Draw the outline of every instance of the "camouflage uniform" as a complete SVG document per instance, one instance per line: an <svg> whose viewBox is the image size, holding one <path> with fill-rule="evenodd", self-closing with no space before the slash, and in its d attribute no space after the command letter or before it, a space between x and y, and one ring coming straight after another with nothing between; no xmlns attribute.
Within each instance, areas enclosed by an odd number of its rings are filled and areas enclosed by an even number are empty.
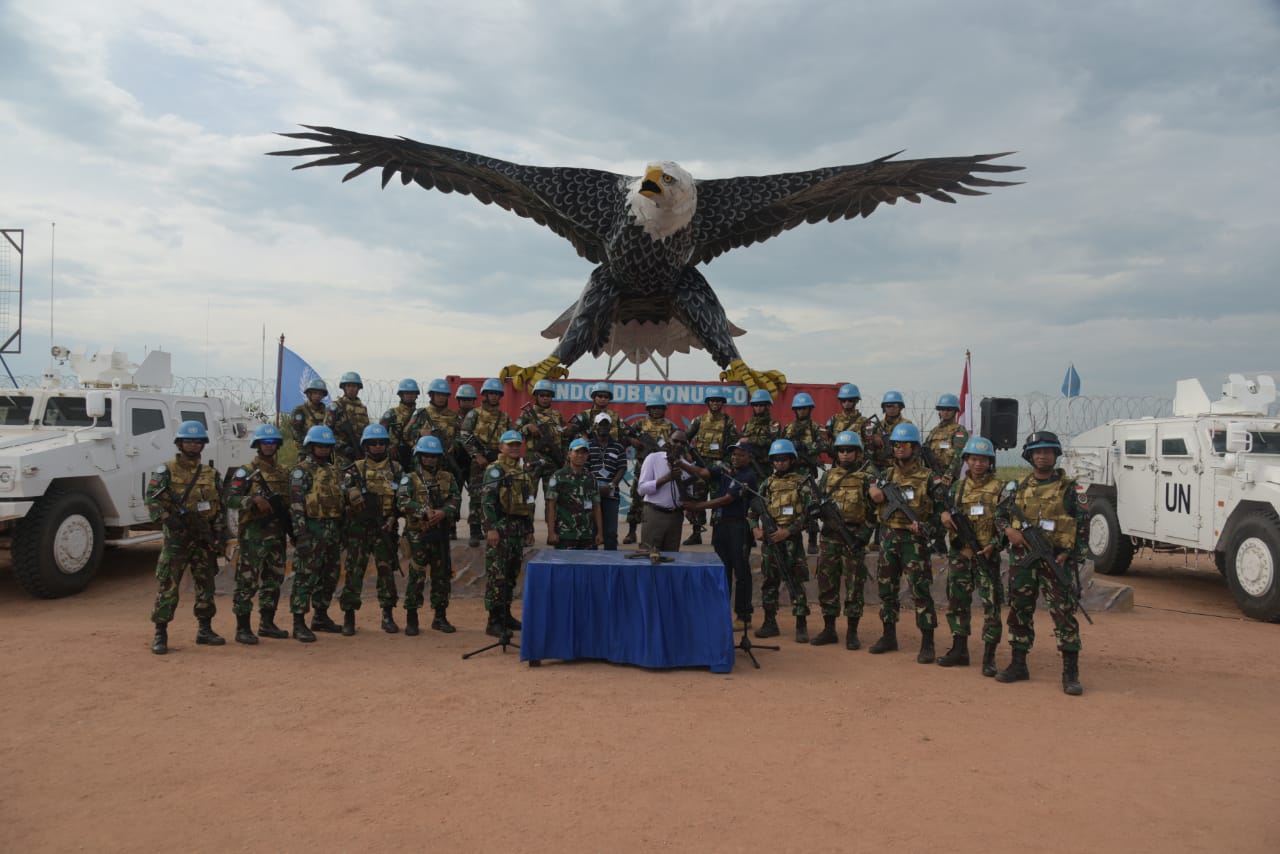
<svg viewBox="0 0 1280 854"><path fill-rule="evenodd" d="M477 537L483 526L483 515L479 505L484 501L482 488L486 471L499 457L498 445L500 436L507 430L514 429L509 416L499 408L490 409L479 405L468 412L461 422L459 430L459 443L471 451L483 455L488 462L482 465L472 458L469 464L468 492L470 501L468 518L473 538Z"/></svg>
<svg viewBox="0 0 1280 854"><path fill-rule="evenodd" d="M752 465L760 481L766 479L771 472L768 456L768 451L771 444L782 436L782 426L768 414L761 416L753 415L744 423L740 436L747 439L752 443Z"/></svg>
<svg viewBox="0 0 1280 854"><path fill-rule="evenodd" d="M145 500L152 521L158 521L166 511L170 517L163 522L163 545L155 572L160 585L150 620L157 625L171 623L179 598L179 586L185 570L190 567L195 590L194 616L207 621L215 615L214 580L218 571L217 557L226 536L223 506L215 470L198 462L190 463L179 453L174 460L157 468L148 481Z"/></svg>
<svg viewBox="0 0 1280 854"><path fill-rule="evenodd" d="M568 432L564 438L568 440L579 436L589 438L595 434L595 417L602 413L607 415L611 426L609 434L610 438L616 441L621 441L623 436L623 421L618 412L610 407L598 408L593 405L574 416L566 425Z"/></svg>
<svg viewBox="0 0 1280 854"><path fill-rule="evenodd" d="M439 407L429 404L416 411L407 428L407 440L413 446L421 438L429 435L434 436L441 441L444 451L441 466L455 478L460 494L462 489L470 487L467 472L469 465L469 455L461 449L457 441L461 419L460 413L445 407ZM472 494L471 501L478 504L478 496Z"/></svg>
<svg viewBox="0 0 1280 854"><path fill-rule="evenodd" d="M387 431L390 438L390 452L405 470L412 466L412 453L418 437L410 432L410 426L416 413L415 406L402 403L385 411L379 422Z"/></svg>
<svg viewBox="0 0 1280 854"><path fill-rule="evenodd" d="M290 605L291 612L296 615L305 614L312 606L318 611L326 611L336 590L340 564L340 541L344 502L335 463L321 462L309 454L301 458L290 474L289 489L290 510L293 518L296 537L293 564L293 582Z"/></svg>
<svg viewBox="0 0 1280 854"><path fill-rule="evenodd" d="M970 431L955 421L944 424L938 424L933 428L925 439L924 444L931 452L937 465L936 473L941 476L948 487L955 482L963 465L962 451L970 436Z"/></svg>
<svg viewBox="0 0 1280 854"><path fill-rule="evenodd" d="M1029 652L1034 642L1034 617L1037 597L1042 591L1054 623L1060 652L1078 652L1081 648L1079 625L1075 616L1076 594L1074 590L1064 590L1053 572L1037 561L1026 566L1024 549L1011 547L1012 574L1010 578L1008 623L1011 647ZM1087 506L1076 493L1074 480L1058 468L1048 480L1039 480L1032 474L1027 476L1019 486L1014 500L1026 518L1043 529L1056 555L1067 553L1065 571L1069 577L1075 574L1086 553L1088 541ZM996 523L1002 532L1009 527L1022 527L1013 519L1011 510L1005 509L998 514Z"/></svg>
<svg viewBox="0 0 1280 854"><path fill-rule="evenodd" d="M374 562L377 575L376 589L379 606L384 609L394 608L398 600L395 573L398 568L398 530L397 495L402 475L401 466L388 453L380 462L367 456L342 473L341 487L348 496L349 515L346 524L344 542L345 580L340 598L340 607L344 612L360 610L363 582L371 556Z"/></svg>
<svg viewBox="0 0 1280 854"><path fill-rule="evenodd" d="M885 470L893 465L894 459L889 438L893 428L901 424L910 424L914 423L903 415L895 419L883 418L870 431L864 431L864 441L870 436L877 436L882 444L879 448L873 448L868 442L867 449L871 454L873 463L878 469Z"/></svg>
<svg viewBox="0 0 1280 854"><path fill-rule="evenodd" d="M639 446L633 445L634 460L626 521L633 531L642 521L643 498L637 492L643 460L650 452L643 443ZM647 416L629 425L629 435L637 438L642 435L650 439L660 448L664 447L671 434L676 430L675 423L664 417L655 419ZM631 533L629 541L634 541L634 533Z"/></svg>
<svg viewBox="0 0 1280 854"><path fill-rule="evenodd" d="M534 403L518 418L513 427L525 437L526 447L525 460L536 487L540 483L545 493L549 485L549 481L555 471L566 464L566 443L562 438L565 425L563 415L551 406L539 407ZM531 429L535 425L544 436L539 437L534 436ZM547 449L556 448L558 454Z"/></svg>
<svg viewBox="0 0 1280 854"><path fill-rule="evenodd" d="M575 473L571 467L565 466L550 477L546 494L547 501L554 501L556 505L553 530L559 538L556 548L562 550L590 550L595 548L594 514L593 509L599 498L599 490L592 472L584 467L580 473Z"/></svg>
<svg viewBox="0 0 1280 854"><path fill-rule="evenodd" d="M854 413L848 414L842 411L835 414L829 418L825 426L826 438L829 443L841 432L848 431L856 433L860 438L863 436L864 428L867 423L867 418L856 410L855 406Z"/></svg>
<svg viewBox="0 0 1280 854"><path fill-rule="evenodd" d="M878 565L878 584L881 601L880 617L886 626L897 625L899 614L899 590L903 573L908 575L918 626L922 631L932 632L937 623L931 589L932 573L927 526L936 526L939 507L946 499L945 485L918 458L918 450L904 466L896 463L886 471L884 481L898 485L908 503L922 521L922 533L912 533L910 520L901 512L890 513L886 504L879 510L881 549Z"/></svg>
<svg viewBox="0 0 1280 854"><path fill-rule="evenodd" d="M311 427L325 424L328 410L322 401L314 405L308 401L304 401L292 410L289 420L289 427L297 446L301 449L306 433Z"/></svg>
<svg viewBox="0 0 1280 854"><path fill-rule="evenodd" d="M483 476L483 487L480 491L484 530L498 532L498 545L486 545L485 557L486 583L484 601L491 620L509 613L515 583L519 575L526 541L533 534L534 485L530 474L520 460L502 456L487 468Z"/></svg>
<svg viewBox="0 0 1280 854"><path fill-rule="evenodd" d="M360 439L364 429L370 423L367 409L359 399L350 399L345 394L334 400L328 407L324 424L334 431L337 443L335 450L338 465L343 466L364 457Z"/></svg>
<svg viewBox="0 0 1280 854"><path fill-rule="evenodd" d="M988 559L977 553L955 533L951 537L947 586L948 600L947 621L953 636L968 637L971 633L971 604L975 587L979 592L984 611L982 638L985 644L1000 643L1002 633L1001 620L1002 583L1000 577L1000 545L1002 537L994 524L1003 484L989 471L980 480L971 475L956 482L950 491L948 504L953 514L964 514L972 524L979 547L993 546L992 554Z"/></svg>
<svg viewBox="0 0 1280 854"><path fill-rule="evenodd" d="M405 611L416 611L423 605L427 571L431 580L430 603L433 610L440 612L449 606L453 571L448 534L460 514L460 492L456 479L439 464L433 471L418 461L412 471L403 475L397 495L398 510L406 519L405 535L410 548L410 566L404 599ZM429 509L444 511L445 520L433 527L428 527L425 511Z"/></svg>
<svg viewBox="0 0 1280 854"><path fill-rule="evenodd" d="M830 452L831 448L822 435L821 428L809 416L797 418L783 429L783 438L790 440L796 448L797 456L794 470L802 476L815 480L821 473L821 453ZM809 554L817 553L818 520L812 517L807 523L806 529L809 534Z"/></svg>
<svg viewBox="0 0 1280 854"><path fill-rule="evenodd" d="M775 473L765 481L760 490L769 513L780 527L790 532L789 538L780 543L769 543L766 538L762 546L762 570L761 603L769 621L779 608L779 585L786 583L796 617L806 617L809 612L804 584L808 579L808 567L802 537L808 518L819 500L813 480L793 470L781 475ZM753 527L760 527L759 504L753 504L747 515Z"/></svg>
<svg viewBox="0 0 1280 854"><path fill-rule="evenodd" d="M844 616L857 622L863 615L867 577L865 547L873 532L874 511L867 490L876 475L874 469L860 463L848 468L838 463L824 474L817 487L820 496L833 499L840 508L841 517L859 547L851 550L828 524L823 525L821 548L816 570L819 583L819 604L824 617L838 616L841 611L839 597L842 581L846 592L843 609Z"/></svg>
<svg viewBox="0 0 1280 854"><path fill-rule="evenodd" d="M269 458L259 455L247 465L236 470L227 492L227 507L238 512L238 533L239 555L237 563L232 611L238 616L251 615L254 595L260 592L259 603L260 612L275 614L284 577L288 534L273 509L260 510L252 499L257 496L288 502L289 475L274 456Z"/></svg>
<svg viewBox="0 0 1280 854"><path fill-rule="evenodd" d="M696 451L708 465L727 460L730 447L738 442L739 436L736 424L723 409L718 413L706 412L695 417L686 431L690 447ZM710 490L710 483L702 478L695 478L691 485L691 500L699 502L707 501ZM707 524L707 512L703 510L688 511L686 516L694 526L694 532L690 539L698 535Z"/></svg>

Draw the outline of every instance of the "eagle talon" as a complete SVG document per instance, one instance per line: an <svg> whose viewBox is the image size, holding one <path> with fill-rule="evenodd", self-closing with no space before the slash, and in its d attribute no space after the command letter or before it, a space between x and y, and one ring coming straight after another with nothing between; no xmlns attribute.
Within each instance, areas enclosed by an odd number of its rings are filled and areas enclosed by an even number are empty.
<svg viewBox="0 0 1280 854"><path fill-rule="evenodd" d="M514 364L504 367L499 373L499 379L511 381L513 387L517 390L527 387L531 389L536 382L541 379L555 380L567 377L569 373L568 369L560 364L560 360L554 356L550 356L535 365L527 367L523 367Z"/></svg>
<svg viewBox="0 0 1280 854"><path fill-rule="evenodd" d="M751 393L759 390L765 390L776 400L787 385L786 374L773 370L757 371L750 368L740 359L734 359L720 375L722 381L743 383Z"/></svg>

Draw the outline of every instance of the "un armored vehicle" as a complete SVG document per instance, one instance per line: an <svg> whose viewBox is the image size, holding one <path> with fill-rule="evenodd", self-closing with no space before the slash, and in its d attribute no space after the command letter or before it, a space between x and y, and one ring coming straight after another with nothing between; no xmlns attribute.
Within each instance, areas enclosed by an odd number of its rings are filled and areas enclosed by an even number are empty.
<svg viewBox="0 0 1280 854"><path fill-rule="evenodd" d="M1280 622L1280 418L1268 413L1277 398L1274 378L1264 375L1251 379L1233 373L1224 385L1221 399L1212 403L1197 380L1178 381L1172 416L1117 420L1074 437L1065 451L1064 466L1087 494L1089 505L1089 549L1098 573L1118 575L1127 571L1137 547L1194 549L1212 553L1242 611L1251 618Z"/></svg>
<svg viewBox="0 0 1280 854"><path fill-rule="evenodd" d="M13 572L20 585L33 596L51 599L83 591L100 567L105 546L126 544L160 537L144 506L144 491L151 472L174 455L173 437L178 424L189 419L204 424L210 437L204 461L222 473L252 456L248 442L253 423L237 402L221 398L169 393L161 390L172 386L168 353L153 350L140 365L132 365L121 352L81 357L55 347L54 355L70 361L80 380L79 387L67 388L49 371L40 387L0 391L0 539L11 551Z"/></svg>

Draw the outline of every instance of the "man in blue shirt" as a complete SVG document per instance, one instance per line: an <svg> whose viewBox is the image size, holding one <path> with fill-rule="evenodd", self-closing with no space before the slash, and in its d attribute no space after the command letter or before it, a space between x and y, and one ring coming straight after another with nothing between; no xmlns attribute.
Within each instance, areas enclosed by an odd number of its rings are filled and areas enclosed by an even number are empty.
<svg viewBox="0 0 1280 854"><path fill-rule="evenodd" d="M607 413L601 412L594 417L590 442L587 467L594 477L599 488L600 508L602 516L604 545L604 550L618 550L618 522L620 506L619 484L625 472L627 459L625 446L611 437L613 427L612 420Z"/></svg>
<svg viewBox="0 0 1280 854"><path fill-rule="evenodd" d="M752 582L749 563L750 526L747 521L747 507L758 482L752 466L752 442L744 438L731 447L728 467L721 463L713 464L711 469L694 469L696 474L711 481L716 490L716 498L703 502L685 502L685 509L712 509L712 545L726 569L727 585L733 604L734 613L741 624L735 630L744 630L750 623L752 612Z"/></svg>

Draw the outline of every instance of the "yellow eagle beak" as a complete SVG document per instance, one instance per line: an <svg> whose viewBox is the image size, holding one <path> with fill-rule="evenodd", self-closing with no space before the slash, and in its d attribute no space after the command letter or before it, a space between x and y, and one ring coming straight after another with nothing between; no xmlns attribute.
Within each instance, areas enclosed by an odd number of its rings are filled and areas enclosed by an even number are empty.
<svg viewBox="0 0 1280 854"><path fill-rule="evenodd" d="M652 167L646 172L639 191L641 195L648 197L654 197L662 194L661 181L663 174L661 167Z"/></svg>

